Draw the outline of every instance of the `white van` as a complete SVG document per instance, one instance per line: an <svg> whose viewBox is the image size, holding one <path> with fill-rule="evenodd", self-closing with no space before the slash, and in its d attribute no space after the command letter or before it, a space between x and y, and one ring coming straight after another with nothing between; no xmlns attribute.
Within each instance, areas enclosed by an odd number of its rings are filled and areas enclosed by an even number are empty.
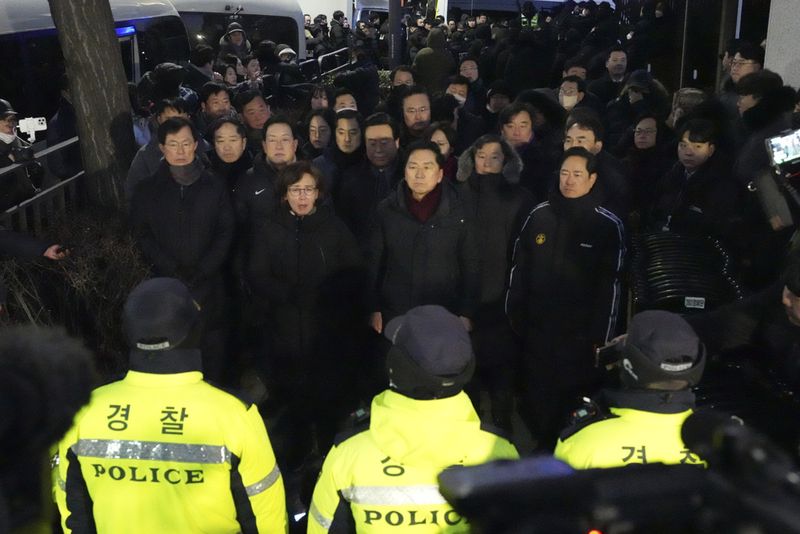
<svg viewBox="0 0 800 534"><path fill-rule="evenodd" d="M63 58L47 0L3 0L0 4L0 97L9 100L21 116L52 116L57 107L59 96L58 81L64 71ZM164 61L183 62L188 59L189 47L186 32L176 10L168 0L109 0L126 72L129 81L137 81L143 73Z"/></svg>
<svg viewBox="0 0 800 534"><path fill-rule="evenodd" d="M239 0L229 3L218 0L170 0L180 15L186 28L191 46L206 44L217 50L220 38L225 34L228 24L235 21L242 25L253 48L263 40L270 40L278 44L287 44L298 53L298 58L305 59L305 45L303 13L297 0Z"/></svg>

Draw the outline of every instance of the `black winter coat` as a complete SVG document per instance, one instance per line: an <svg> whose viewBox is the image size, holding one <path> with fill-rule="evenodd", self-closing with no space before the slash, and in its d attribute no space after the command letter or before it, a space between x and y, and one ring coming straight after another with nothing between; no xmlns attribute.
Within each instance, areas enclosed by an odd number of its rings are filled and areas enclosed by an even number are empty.
<svg viewBox="0 0 800 534"><path fill-rule="evenodd" d="M648 222L648 226L657 232L665 227L674 232L692 235L707 235L723 239L728 245L742 239L737 230L740 215L742 190L725 169L725 163L715 155L693 174L688 177L682 164L678 161L665 176L657 188L658 192L653 213Z"/></svg>
<svg viewBox="0 0 800 534"><path fill-rule="evenodd" d="M623 223L614 215L602 207L598 189L594 188L588 195L575 199L565 199L557 189L551 193L550 200L538 205L531 211L516 243L506 306L506 310L514 330L524 338L524 347L528 367L538 373L541 380L554 380L560 385L580 385L594 382L597 374L593 367L593 346L603 344L617 335L619 330L619 306L623 295L620 282L626 252Z"/></svg>
<svg viewBox="0 0 800 534"><path fill-rule="evenodd" d="M397 189L397 185L403 178L403 168L397 160L387 169L380 171L371 165L368 160L364 160L361 164L348 169L343 173L340 193L336 205L337 214L341 216L364 250L368 249L369 239L374 226L375 216L378 204Z"/></svg>
<svg viewBox="0 0 800 534"><path fill-rule="evenodd" d="M471 218L475 221L480 263L480 307L477 313L476 321L505 322L503 304L510 269L513 245L527 215L534 205L533 196L524 188L519 185L519 176L521 165L519 158L506 163L501 174L478 175L474 171L474 150L468 150L459 159L459 169L457 177L461 185L460 193Z"/></svg>
<svg viewBox="0 0 800 534"><path fill-rule="evenodd" d="M745 299L729 304L710 312L686 316L711 355L724 354L747 347L752 348L748 356L752 355L753 350L765 358L764 362L776 372L783 382L789 384L796 391L800 391L800 327L790 322L782 302L783 281L780 281Z"/></svg>
<svg viewBox="0 0 800 534"><path fill-rule="evenodd" d="M479 258L475 228L454 186L444 182L440 204L430 219L422 224L409 212L406 203L406 185L404 181L399 183L395 193L382 201L377 208L375 228L371 236L368 260L368 310L382 312L384 323L416 306L428 304L439 304L459 316L473 317L477 306L480 286Z"/></svg>
<svg viewBox="0 0 800 534"><path fill-rule="evenodd" d="M262 226L267 216L274 210L278 203L276 188L278 170L266 162L265 156L262 151L253 161L253 167L246 172L239 180L234 191L234 200L237 218L247 235L251 235L254 230Z"/></svg>
<svg viewBox="0 0 800 534"><path fill-rule="evenodd" d="M353 313L345 313L345 309L360 303L360 288L354 275L362 265L362 258L354 238L342 221L337 218L328 206L319 206L313 214L297 218L284 203L270 215L256 233L252 245L248 272L249 284L268 315L268 324L271 328L272 354L279 358L307 358L314 354L321 330L343 316L352 317Z"/></svg>
<svg viewBox="0 0 800 534"><path fill-rule="evenodd" d="M232 206L225 182L207 169L196 182L189 186L181 186L171 177L167 162L163 162L153 178L142 183L135 191L131 203L130 216L133 233L142 250L147 261L153 264L152 270L156 276L175 277L187 284L202 307L207 320L218 319L223 311L220 306L224 296L221 271L228 256L235 231L235 220Z"/></svg>

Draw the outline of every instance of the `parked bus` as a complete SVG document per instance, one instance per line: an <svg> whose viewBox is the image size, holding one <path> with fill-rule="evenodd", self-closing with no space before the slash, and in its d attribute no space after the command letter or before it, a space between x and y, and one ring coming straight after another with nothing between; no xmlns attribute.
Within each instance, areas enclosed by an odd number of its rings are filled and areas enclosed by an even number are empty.
<svg viewBox="0 0 800 534"><path fill-rule="evenodd" d="M63 57L47 0L6 0L1 3L0 30L0 97L10 101L21 116L52 116L57 107L59 96L58 81L64 70ZM182 63L188 60L189 48L186 31L173 5L168 0L110 0L111 8L124 66L129 81L138 81L142 74L164 61Z"/></svg>
<svg viewBox="0 0 800 534"><path fill-rule="evenodd" d="M225 35L228 24L235 21L242 25L253 48L263 40L270 40L278 44L286 44L296 51L300 60L306 57L304 32L303 13L297 0L239 0L230 4L216 0L171 0L181 17L187 30L191 46L206 44L217 50L221 38Z"/></svg>

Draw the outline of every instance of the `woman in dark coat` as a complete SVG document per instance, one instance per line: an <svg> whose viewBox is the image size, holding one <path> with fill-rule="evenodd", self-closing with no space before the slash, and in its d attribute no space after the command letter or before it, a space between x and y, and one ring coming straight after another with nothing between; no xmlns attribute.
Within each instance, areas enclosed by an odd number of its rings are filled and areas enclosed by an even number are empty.
<svg viewBox="0 0 800 534"><path fill-rule="evenodd" d="M352 334L363 321L357 308L360 301L358 283L362 261L356 241L343 222L334 215L330 207L317 202L324 190L321 172L307 161L288 165L279 176L277 190L282 202L256 234L251 248L249 274L251 287L267 311L267 357L264 363L268 388L277 402L288 407L287 413L291 420L287 434L279 433L289 438L286 445L279 443L276 447L289 467L297 467L312 446L311 427L315 427L319 450L327 450L337 430L336 423L352 409L344 392L351 391L346 384L353 375L344 356L353 353L347 344L352 342Z"/></svg>
<svg viewBox="0 0 800 534"><path fill-rule="evenodd" d="M485 388L489 392L493 424L510 432L513 407L514 378L518 367L518 348L504 312L504 299L510 267L513 243L534 203L533 195L519 184L523 162L510 144L495 134L488 134L481 137L459 157L457 179L460 186L460 195L469 214L475 222L480 262L480 300L474 319L472 338L477 364L473 390L469 391L477 407L480 399L480 389Z"/></svg>
<svg viewBox="0 0 800 534"><path fill-rule="evenodd" d="M322 155L323 151L329 147L332 139L336 121L335 112L328 108L318 108L309 112L303 126L302 132L307 140L302 146L299 151L299 158L311 161Z"/></svg>

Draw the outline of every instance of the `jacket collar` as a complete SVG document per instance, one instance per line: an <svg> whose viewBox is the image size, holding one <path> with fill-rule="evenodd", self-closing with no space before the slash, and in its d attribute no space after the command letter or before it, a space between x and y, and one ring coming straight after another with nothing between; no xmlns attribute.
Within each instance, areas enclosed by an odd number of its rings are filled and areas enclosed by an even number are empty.
<svg viewBox="0 0 800 534"><path fill-rule="evenodd" d="M656 413L669 414L680 413L695 408L695 395L690 389L676 391L646 390L602 390L599 398L611 407L626 408Z"/></svg>

